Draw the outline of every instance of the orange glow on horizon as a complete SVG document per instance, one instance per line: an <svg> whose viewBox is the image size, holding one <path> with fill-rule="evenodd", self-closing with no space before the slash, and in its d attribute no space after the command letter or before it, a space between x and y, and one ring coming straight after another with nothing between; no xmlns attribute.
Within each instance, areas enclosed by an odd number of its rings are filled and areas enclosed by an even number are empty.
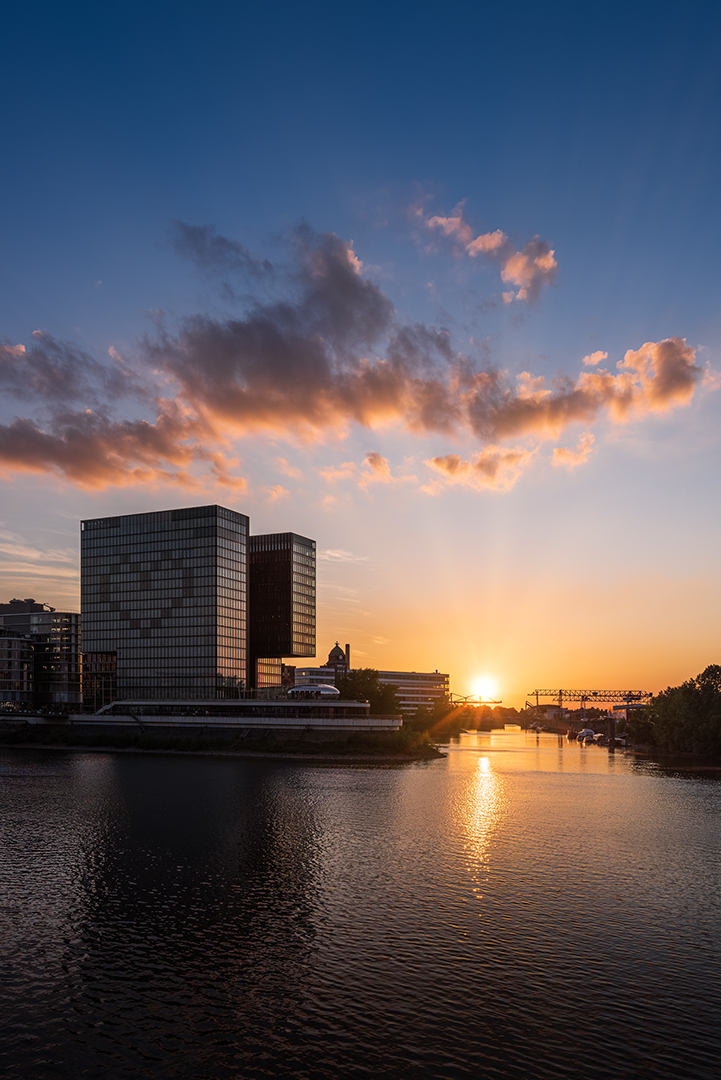
<svg viewBox="0 0 721 1080"><path fill-rule="evenodd" d="M498 683L496 679L486 675L482 675L475 678L472 682L471 689L472 693L478 696L480 700L485 701L498 700Z"/></svg>

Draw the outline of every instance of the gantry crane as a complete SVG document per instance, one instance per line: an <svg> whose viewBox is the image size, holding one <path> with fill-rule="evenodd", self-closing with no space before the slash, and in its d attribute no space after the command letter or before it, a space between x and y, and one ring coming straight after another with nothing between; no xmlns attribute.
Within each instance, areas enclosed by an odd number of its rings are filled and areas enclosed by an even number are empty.
<svg viewBox="0 0 721 1080"><path fill-rule="evenodd" d="M648 703L653 696L651 692L636 690L590 690L564 689L542 690L538 689L530 692L529 696L535 696L537 708L539 704L539 697L549 697L558 701L559 712L562 711L564 702L581 702L585 714L586 704L590 702L595 704L600 703L624 702L627 707L631 705L640 705Z"/></svg>

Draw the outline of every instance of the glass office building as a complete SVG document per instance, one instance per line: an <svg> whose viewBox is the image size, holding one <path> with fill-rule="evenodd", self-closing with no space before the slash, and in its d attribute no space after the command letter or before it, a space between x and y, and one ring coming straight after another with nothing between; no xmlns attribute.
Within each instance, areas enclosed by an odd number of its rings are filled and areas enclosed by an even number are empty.
<svg viewBox="0 0 721 1080"><path fill-rule="evenodd" d="M281 681L281 657L315 657L316 641L316 542L292 533L254 535L250 537L248 558L249 572L249 674L254 686L279 685Z"/></svg>
<svg viewBox="0 0 721 1080"><path fill-rule="evenodd" d="M80 615L76 612L58 611L49 605L31 599L14 599L7 603L0 604L0 625L30 638L33 645L33 688L32 703L35 707L52 708L56 706L78 705L82 702L81 686Z"/></svg>
<svg viewBox="0 0 721 1080"><path fill-rule="evenodd" d="M247 570L248 516L215 505L88 520L81 522L81 603L84 653L92 657L93 675L111 675L118 699L212 699L237 696L239 690L247 685ZM93 688L96 697L107 678Z"/></svg>
<svg viewBox="0 0 721 1080"><path fill-rule="evenodd" d="M30 637L11 630L0 627L0 702L28 706L33 705L33 681L34 649Z"/></svg>

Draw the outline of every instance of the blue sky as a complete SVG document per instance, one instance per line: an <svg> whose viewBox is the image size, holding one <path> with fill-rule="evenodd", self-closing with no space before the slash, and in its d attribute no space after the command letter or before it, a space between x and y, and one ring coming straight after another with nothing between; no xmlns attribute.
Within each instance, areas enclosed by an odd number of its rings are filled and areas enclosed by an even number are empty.
<svg viewBox="0 0 721 1080"><path fill-rule="evenodd" d="M80 516L218 501L248 512L257 531L292 528L317 538L321 551L319 654L337 638L353 641L358 663L450 670L459 692L475 674L489 674L514 703L537 681L667 685L718 660L718 529L720 276L719 9L715 4L483 5L249 5L209 4L27 5L5 14L1 106L6 159L0 178L0 339L5 345L0 423L7 425L0 477L0 574L5 592L70 604L77 595L76 521ZM335 340L333 350L384 363L389 333L411 325L445 333L450 354L500 374L514 408L537 388L517 376L544 377L548 401L604 369L616 380L626 351L679 338L693 353L667 355L671 384L660 398L656 351L634 361L636 402L629 416L618 413L620 386L550 432L540 410L522 431L497 422L491 430L454 417L420 426L406 402L413 379L436 377L444 362L436 342L424 361L416 336L400 402L360 418L342 387L310 434L300 423L325 391L297 361L293 395L258 427L259 389L242 419L219 405L236 383L209 381L204 336L179 376L179 355L188 356L188 318L225 329L260 310L271 320L308 289L327 233L339 239L328 257L367 311L394 310L375 338ZM175 429L173 447L195 446L191 465L123 454L99 477L88 445L67 472L68 413L106 417L101 452L112 454L122 423L156 420L158 396L179 403L186 427ZM547 259L522 297L529 265L511 261L524 255ZM482 453L522 455L492 475ZM17 418L32 422L33 446L19 446ZM306 305L304 331L331 333ZM34 346L35 382L21 374Z"/></svg>

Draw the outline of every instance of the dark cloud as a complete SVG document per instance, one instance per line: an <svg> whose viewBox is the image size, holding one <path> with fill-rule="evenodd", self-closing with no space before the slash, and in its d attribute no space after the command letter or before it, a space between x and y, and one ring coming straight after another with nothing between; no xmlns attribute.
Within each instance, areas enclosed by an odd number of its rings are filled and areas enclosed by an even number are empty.
<svg viewBox="0 0 721 1080"><path fill-rule="evenodd" d="M279 302L253 304L245 318L219 320L200 315L184 321L178 334L166 334L145 342L151 361L179 379L182 398L226 423L231 422L240 427L307 425L319 429L336 425L341 419L370 423L376 402L397 400L405 382L397 361L368 359L375 346L382 346L394 323L393 305L376 284L363 277L351 246L332 234L318 236L305 226L294 235L296 268L290 288L292 298Z"/></svg>
<svg viewBox="0 0 721 1080"><path fill-rule="evenodd" d="M502 373L454 351L448 329L401 323L388 296L365 273L352 245L331 233L320 235L303 225L291 237L292 262L275 281L283 299L250 301L241 317L219 318L197 313L173 330L161 319L140 347L132 368L116 352L103 364L76 347L39 334L27 350L21 345L0 345L0 387L5 401L22 402L24 414L0 427L0 461L6 469L54 470L83 485L143 482L162 477L192 483L191 468L207 467L220 483L243 484L232 475L236 463L227 459L227 436L265 429L280 437L293 433L318 437L358 424L394 423L416 433L473 434L484 449L468 463L452 454L431 459L435 478L481 486L507 486L530 461L530 451L497 448L506 439L555 437L571 423L590 424L602 414L616 422L688 403L702 374L686 341L675 337L627 352L613 371L597 367L546 386L543 378L522 372L515 385ZM176 234L200 264L250 269L246 250L207 227L176 226ZM515 284L531 293L554 272L553 252L536 239L504 263Z"/></svg>
<svg viewBox="0 0 721 1080"><path fill-rule="evenodd" d="M19 418L9 424L0 425L0 470L42 472L57 471L72 482L87 488L103 488L111 484L120 485L173 479L186 486L197 486L198 481L187 472L188 468L198 461L206 463L218 482L235 487L243 487L245 482L230 475L223 455L209 451L204 444L205 431L197 420L184 416L177 407L170 405L153 423L142 420L114 421L103 415L70 412L58 415L45 430L31 419Z"/></svg>
<svg viewBox="0 0 721 1080"><path fill-rule="evenodd" d="M256 257L242 244L218 234L214 226L210 225L193 226L178 220L171 222L170 235L170 243L177 254L192 261L200 272L216 274L239 273L256 280L272 276L274 272L273 264L269 260Z"/></svg>
<svg viewBox="0 0 721 1080"><path fill-rule="evenodd" d="M125 396L144 397L147 392L144 384L129 368L118 362L103 365L73 343L59 341L43 331L34 331L31 347L0 345L0 393L24 401L33 401L43 404L53 411L70 403L93 407Z"/></svg>

